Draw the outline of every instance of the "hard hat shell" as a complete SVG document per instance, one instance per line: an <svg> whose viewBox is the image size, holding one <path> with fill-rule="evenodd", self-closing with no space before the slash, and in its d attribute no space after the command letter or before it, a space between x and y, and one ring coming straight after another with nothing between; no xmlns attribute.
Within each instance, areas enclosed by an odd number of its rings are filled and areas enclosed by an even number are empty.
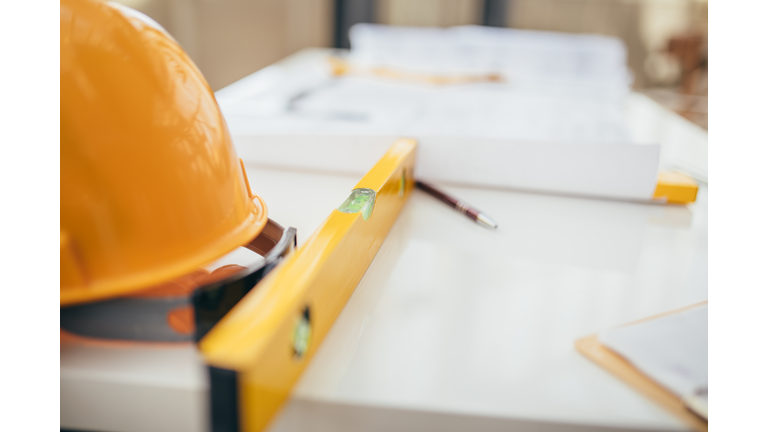
<svg viewBox="0 0 768 432"><path fill-rule="evenodd" d="M60 153L61 305L93 301L124 294L179 277L239 247L258 235L267 222L267 209L262 199L252 194L245 171L234 150L227 127L210 87L186 53L160 26L139 13L93 0L61 0L60 41Z"/></svg>

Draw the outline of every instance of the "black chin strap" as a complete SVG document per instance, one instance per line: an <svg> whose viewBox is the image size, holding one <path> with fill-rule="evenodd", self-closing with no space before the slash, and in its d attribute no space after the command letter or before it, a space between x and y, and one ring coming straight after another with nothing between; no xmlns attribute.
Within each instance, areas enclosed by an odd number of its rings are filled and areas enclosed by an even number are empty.
<svg viewBox="0 0 768 432"><path fill-rule="evenodd" d="M244 246L264 257L263 261L248 267L230 266L229 270L236 270L220 279L209 282L194 289L190 295L172 295L149 297L125 297L87 304L60 308L60 329L77 335L102 339L156 342L197 342L296 246L296 228L285 229L270 219L260 234Z"/></svg>

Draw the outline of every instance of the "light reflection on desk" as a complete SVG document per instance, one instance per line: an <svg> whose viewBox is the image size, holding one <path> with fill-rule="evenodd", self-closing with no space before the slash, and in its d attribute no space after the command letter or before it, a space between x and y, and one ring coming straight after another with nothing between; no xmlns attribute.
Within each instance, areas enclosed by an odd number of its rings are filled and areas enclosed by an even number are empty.
<svg viewBox="0 0 768 432"><path fill-rule="evenodd" d="M702 190L699 201L690 208L454 187L445 187L448 192L473 204L500 222L495 232L472 223L422 192L415 192L369 269L294 392L295 403L350 404L480 416L629 428L681 430L681 423L579 355L573 347L574 339L600 330L707 299L706 187ZM288 414L275 422L273 430L289 430ZM306 421L315 414L302 412Z"/></svg>

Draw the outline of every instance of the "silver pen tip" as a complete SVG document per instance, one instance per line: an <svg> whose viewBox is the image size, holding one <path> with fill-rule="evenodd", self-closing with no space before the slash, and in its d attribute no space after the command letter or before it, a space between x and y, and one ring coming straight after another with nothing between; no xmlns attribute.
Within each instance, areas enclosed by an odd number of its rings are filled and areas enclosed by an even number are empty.
<svg viewBox="0 0 768 432"><path fill-rule="evenodd" d="M496 229L498 225L491 218L486 215L482 213L479 213L477 217L477 222L478 222L492 229Z"/></svg>

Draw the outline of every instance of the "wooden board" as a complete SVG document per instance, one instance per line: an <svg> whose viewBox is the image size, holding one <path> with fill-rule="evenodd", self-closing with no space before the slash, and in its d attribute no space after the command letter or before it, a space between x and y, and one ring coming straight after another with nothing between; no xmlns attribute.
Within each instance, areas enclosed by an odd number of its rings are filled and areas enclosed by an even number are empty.
<svg viewBox="0 0 768 432"><path fill-rule="evenodd" d="M579 352L629 385L680 419L691 428L700 432L708 432L708 422L687 409L679 397L651 379L637 369L627 360L619 354L600 344L597 333L577 340L575 346ZM626 325L631 325L677 313L707 304L707 301L631 323Z"/></svg>

